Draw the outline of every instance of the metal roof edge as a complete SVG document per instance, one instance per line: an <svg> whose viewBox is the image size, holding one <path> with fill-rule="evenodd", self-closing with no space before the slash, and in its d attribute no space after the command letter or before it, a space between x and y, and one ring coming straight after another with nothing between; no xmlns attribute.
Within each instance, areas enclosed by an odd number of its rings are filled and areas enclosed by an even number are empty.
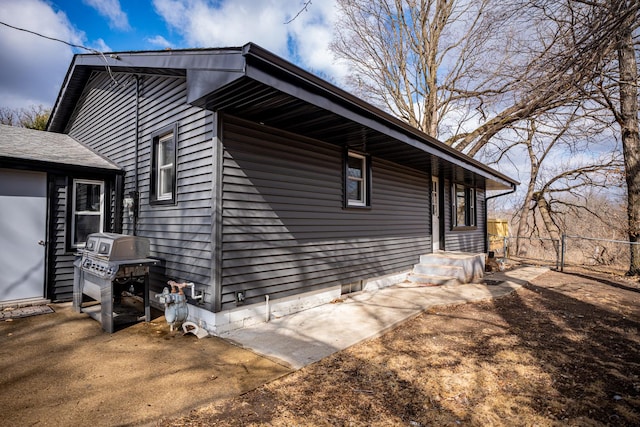
<svg viewBox="0 0 640 427"><path fill-rule="evenodd" d="M68 171L104 175L124 175L124 170L120 169L114 169L91 166L86 166L74 164L67 164L48 161L29 159L20 159L12 157L0 156L0 167L4 167L13 169L28 170L56 171L61 172Z"/></svg>
<svg viewBox="0 0 640 427"><path fill-rule="evenodd" d="M182 70L185 75L188 69L203 70L212 68L213 55L234 52L241 53L241 47L227 47L223 48L202 48L153 51L128 51L105 53L95 53L75 54L67 71L48 121L46 129L53 132L60 133L64 132L68 120L72 113L68 110L64 110L63 105L68 100L74 105L81 93L70 93L70 83L75 79L83 79L82 72L102 67L113 72L119 72L123 71L135 73L143 68L153 75L153 70Z"/></svg>
<svg viewBox="0 0 640 427"><path fill-rule="evenodd" d="M45 128L48 132L55 121L56 113L61 102L63 98L74 68L75 68L75 64L78 54L74 54L73 58L64 78L59 92L58 93L56 100L52 109Z"/></svg>
<svg viewBox="0 0 640 427"><path fill-rule="evenodd" d="M242 47L243 56L254 58L280 70L297 80L304 80L306 84L319 90L333 98L339 100L343 103L356 108L366 115L372 116L377 120L385 122L401 132L415 139L420 143L435 146L435 148L469 165L472 169L476 168L486 172L510 184L519 185L519 182L473 158L432 137L386 112L372 105L350 93L278 56L254 43L248 43Z"/></svg>
<svg viewBox="0 0 640 427"><path fill-rule="evenodd" d="M135 68L156 69L181 69L187 71L205 71L211 68L212 54L235 52L240 53L244 60L243 74L248 74L247 69L253 66L270 67L271 71L278 70L279 78L285 78L292 82L302 84L319 94L364 118L381 123L384 127L403 135L411 141L402 141L428 152L425 148L430 147L440 153L446 158L455 159L459 165L470 170L482 171L484 175L510 185L518 185L519 182L409 125L401 120L327 81L299 67L254 43L250 42L240 47L183 49L158 51L132 51L114 52L107 54L75 54L65 77L47 125L48 130L59 133L63 132L72 113L68 110L60 112L62 103L71 96L70 103L77 102L80 93L68 94L70 81L77 75L80 69L102 66L109 66L115 71ZM207 96L202 93L203 87L211 83L204 78L197 96ZM390 134L394 139L399 136ZM201 59L194 62L194 58ZM65 117L58 117L63 113Z"/></svg>

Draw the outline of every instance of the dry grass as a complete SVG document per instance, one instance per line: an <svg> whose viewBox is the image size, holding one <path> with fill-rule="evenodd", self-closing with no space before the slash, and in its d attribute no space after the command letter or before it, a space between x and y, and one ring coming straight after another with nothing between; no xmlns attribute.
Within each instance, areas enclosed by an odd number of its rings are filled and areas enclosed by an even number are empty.
<svg viewBox="0 0 640 427"><path fill-rule="evenodd" d="M580 270L569 274L549 272L516 293L491 302L453 306L425 313L379 338L360 344L236 398L213 403L179 419L164 421L163 425L218 425L249 426L256 425L407 426L448 425L497 426L529 425L545 426L564 425L587 426L611 425L622 426L640 425L640 285L635 281L612 275L587 277Z"/></svg>

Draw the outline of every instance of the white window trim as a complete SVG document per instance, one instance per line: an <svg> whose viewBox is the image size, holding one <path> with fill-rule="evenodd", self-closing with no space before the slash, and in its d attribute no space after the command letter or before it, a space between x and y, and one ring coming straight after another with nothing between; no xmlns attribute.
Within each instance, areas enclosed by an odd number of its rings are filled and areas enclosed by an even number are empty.
<svg viewBox="0 0 640 427"><path fill-rule="evenodd" d="M439 198L438 181L432 181L432 192L431 196L432 214L433 217L439 217Z"/></svg>
<svg viewBox="0 0 640 427"><path fill-rule="evenodd" d="M93 216L100 215L99 228L98 232L103 232L104 216L104 181L78 179L74 179L72 186L72 207L70 238L71 247L76 248L83 248L87 242L75 243L76 239L75 231L76 227L76 215L88 215ZM99 212L91 211L76 211L76 188L77 184L82 184L99 185L100 189L100 205Z"/></svg>
<svg viewBox="0 0 640 427"><path fill-rule="evenodd" d="M452 186L452 203L451 201L452 209L452 217L451 219L453 228L473 227L477 227L476 208L476 188L462 184L454 183ZM457 197L457 193L458 187L463 188L465 196L465 224L458 224L457 211L458 206Z"/></svg>
<svg viewBox="0 0 640 427"><path fill-rule="evenodd" d="M368 173L367 168L367 161L366 156L349 151L347 154L349 158L353 157L359 159L362 165L361 169L362 173L360 178L348 176L348 164L347 165L347 181L355 181L361 183L361 198L357 199L347 198L347 206L353 206L362 207L367 206L366 202L367 198L368 185L367 180Z"/></svg>
<svg viewBox="0 0 640 427"><path fill-rule="evenodd" d="M178 146L178 124L174 123L156 131L151 134L151 184L149 198L150 205L168 205L177 203L177 194L178 188L177 184ZM161 146L171 143L173 150L173 155L169 158L163 159ZM169 191L163 191L163 184L169 184ZM162 160L167 163L161 165ZM171 179L168 182L166 178Z"/></svg>
<svg viewBox="0 0 640 427"><path fill-rule="evenodd" d="M161 157L162 153L161 146L169 140L173 143L174 135L173 131L172 131L159 137L157 142L158 146L156 150L156 163L157 167L156 174L157 172L156 181L156 200L171 200L173 197L173 191L162 192L163 184L164 183L163 178L164 174L162 172L168 169L174 171L174 173L170 175L175 175L175 166L173 160L171 163L161 164Z"/></svg>
<svg viewBox="0 0 640 427"><path fill-rule="evenodd" d="M474 188L469 188L469 207L468 212L470 216L469 221L469 226L471 226L475 227L477 219L476 218L476 212L475 208L476 202L476 189Z"/></svg>

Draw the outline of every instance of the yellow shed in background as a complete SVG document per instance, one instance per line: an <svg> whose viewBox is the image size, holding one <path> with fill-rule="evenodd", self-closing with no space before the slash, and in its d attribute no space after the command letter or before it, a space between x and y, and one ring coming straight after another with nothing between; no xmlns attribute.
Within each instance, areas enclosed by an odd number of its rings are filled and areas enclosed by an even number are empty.
<svg viewBox="0 0 640 427"><path fill-rule="evenodd" d="M495 253L496 255L507 256L508 246L505 241L505 237L509 237L509 221L506 219L487 219L487 229L489 241L489 250Z"/></svg>

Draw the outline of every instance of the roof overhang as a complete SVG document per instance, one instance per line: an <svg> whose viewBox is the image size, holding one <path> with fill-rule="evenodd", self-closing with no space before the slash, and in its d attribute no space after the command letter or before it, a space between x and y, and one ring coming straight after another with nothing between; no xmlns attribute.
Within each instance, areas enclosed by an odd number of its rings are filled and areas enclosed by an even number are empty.
<svg viewBox="0 0 640 427"><path fill-rule="evenodd" d="M178 50L144 52L126 52L107 55L76 55L72 63L51 116L49 130L63 132L89 76L95 71L123 72L138 74L157 74L187 76L187 102L199 107L232 115L334 144L362 150L374 156L459 181L493 190L514 189L518 182L404 123L400 120L252 43L239 48Z"/></svg>

